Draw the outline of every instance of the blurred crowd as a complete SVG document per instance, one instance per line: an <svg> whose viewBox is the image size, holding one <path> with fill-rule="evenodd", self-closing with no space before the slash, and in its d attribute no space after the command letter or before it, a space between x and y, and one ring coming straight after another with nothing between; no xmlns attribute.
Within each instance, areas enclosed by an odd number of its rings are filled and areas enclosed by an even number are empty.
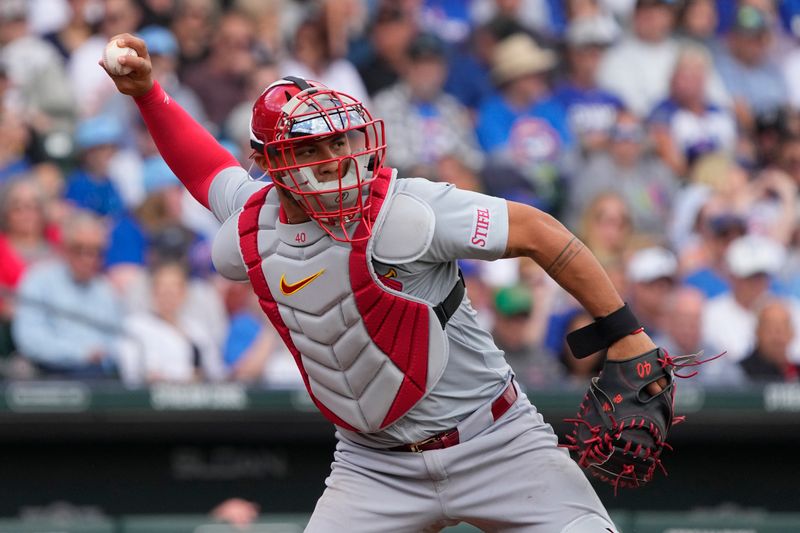
<svg viewBox="0 0 800 533"><path fill-rule="evenodd" d="M159 382L240 381L268 387L302 387L293 359L262 315L248 286L227 282L215 273L209 255L218 222L187 194L159 155L131 99L120 95L98 63L109 37L131 31L146 40L156 80L247 168L251 167L248 127L251 104L266 86L284 74L312 78L361 100L386 123L390 163L404 176L422 176L536 206L561 219L596 255L653 338L671 353L727 354L701 369L698 379L712 387L799 380L800 357L800 0L1 0L0 9L0 375L3 379L62 378L118 380L131 388ZM565 334L593 320L531 260L502 260L491 263L462 262L471 303L524 383L532 387L582 386L602 362L603 353L575 360L564 342Z"/></svg>

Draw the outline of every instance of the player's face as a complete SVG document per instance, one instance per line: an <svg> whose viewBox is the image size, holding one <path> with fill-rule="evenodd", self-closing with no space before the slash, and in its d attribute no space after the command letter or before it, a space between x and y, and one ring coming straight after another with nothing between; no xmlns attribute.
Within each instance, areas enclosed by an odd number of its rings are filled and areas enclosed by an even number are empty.
<svg viewBox="0 0 800 533"><path fill-rule="evenodd" d="M327 182L339 179L341 166L341 175L345 175L349 169L350 159L340 159L353 154L348 137L343 134L339 134L320 139L314 142L300 144L294 148L294 157L296 164L311 167L317 180L321 182Z"/></svg>

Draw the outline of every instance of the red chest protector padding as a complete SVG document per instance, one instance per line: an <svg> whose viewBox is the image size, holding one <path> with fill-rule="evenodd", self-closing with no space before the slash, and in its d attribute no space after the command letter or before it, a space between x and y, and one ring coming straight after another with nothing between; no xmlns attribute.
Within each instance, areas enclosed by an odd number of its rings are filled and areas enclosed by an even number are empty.
<svg viewBox="0 0 800 533"><path fill-rule="evenodd" d="M371 240L352 242L349 257L350 280L356 304L366 329L375 344L396 366L403 374L404 378L381 425L381 429L390 425L406 413L427 394L428 350L431 306L405 298L389 291L371 276L366 249ZM358 431L334 413L315 397L299 351L294 344L289 330L282 318L266 281L258 248L258 219L271 185L257 192L247 201L239 218L240 247L249 277L262 309L280 335L294 357L310 396L321 412L333 423L350 430ZM392 169L383 168L371 189L371 209L370 214L373 224L384 203L391 181ZM362 222L355 234L356 238L364 234L365 229Z"/></svg>

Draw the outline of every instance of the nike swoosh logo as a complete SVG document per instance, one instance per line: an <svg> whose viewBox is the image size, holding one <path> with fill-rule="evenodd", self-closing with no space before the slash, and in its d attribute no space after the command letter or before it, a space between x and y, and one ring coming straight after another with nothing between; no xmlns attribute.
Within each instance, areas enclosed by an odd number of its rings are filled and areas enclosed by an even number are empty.
<svg viewBox="0 0 800 533"><path fill-rule="evenodd" d="M285 275L281 274L280 285L280 289L283 295L289 296L299 291L315 280L318 277L324 273L325 269L323 269L318 272L300 280L298 282L290 284L286 282Z"/></svg>

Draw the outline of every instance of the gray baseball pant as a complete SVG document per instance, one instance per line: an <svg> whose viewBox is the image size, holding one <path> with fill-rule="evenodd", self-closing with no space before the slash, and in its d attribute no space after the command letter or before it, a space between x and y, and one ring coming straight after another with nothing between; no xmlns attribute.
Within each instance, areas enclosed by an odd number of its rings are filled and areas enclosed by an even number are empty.
<svg viewBox="0 0 800 533"><path fill-rule="evenodd" d="M401 533L434 532L463 521L489 532L528 533L617 533L606 510L583 473L565 450L558 448L556 436L524 394L520 395L515 404L498 420L470 439L448 448L421 452L390 452L365 447L339 437L330 476L326 480L326 489L318 502L306 530L312 533Z"/></svg>

